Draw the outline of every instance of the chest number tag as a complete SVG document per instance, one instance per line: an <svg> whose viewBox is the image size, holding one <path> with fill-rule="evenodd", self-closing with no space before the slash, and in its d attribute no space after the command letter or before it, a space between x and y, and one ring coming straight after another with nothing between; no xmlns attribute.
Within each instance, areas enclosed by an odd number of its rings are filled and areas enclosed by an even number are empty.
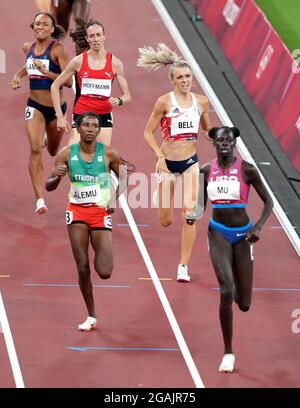
<svg viewBox="0 0 300 408"><path fill-rule="evenodd" d="M66 211L66 225L70 225L72 223L73 219L73 212L71 211Z"/></svg>

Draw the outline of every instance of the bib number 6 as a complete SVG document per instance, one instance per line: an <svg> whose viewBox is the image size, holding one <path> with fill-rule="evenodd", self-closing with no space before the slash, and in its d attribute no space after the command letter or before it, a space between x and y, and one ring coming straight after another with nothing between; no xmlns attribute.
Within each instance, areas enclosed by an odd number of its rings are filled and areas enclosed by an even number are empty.
<svg viewBox="0 0 300 408"><path fill-rule="evenodd" d="M33 118L34 110L34 108L32 107L26 107L25 112L25 120L29 120Z"/></svg>

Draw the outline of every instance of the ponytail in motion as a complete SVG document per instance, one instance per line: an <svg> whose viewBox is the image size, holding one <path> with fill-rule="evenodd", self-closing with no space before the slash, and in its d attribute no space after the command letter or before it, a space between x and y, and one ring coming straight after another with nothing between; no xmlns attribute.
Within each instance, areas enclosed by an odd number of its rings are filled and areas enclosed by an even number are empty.
<svg viewBox="0 0 300 408"><path fill-rule="evenodd" d="M170 64L169 74L169 78L173 80L173 73L174 69L178 68L187 67L192 71L189 63L179 56L173 51L169 48L163 43L159 43L156 52L151 46L147 47L139 48L139 57L137 62L137 66L144 68L149 71L157 70L166 66Z"/></svg>
<svg viewBox="0 0 300 408"><path fill-rule="evenodd" d="M79 48L83 50L88 50L89 48L89 44L86 39L87 34L87 30L90 26L95 25L97 25L101 27L103 31L103 34L105 34L105 30L103 24L96 20L92 19L91 19L87 22L79 18L77 18L75 22L76 22L76 29L71 31L69 35Z"/></svg>

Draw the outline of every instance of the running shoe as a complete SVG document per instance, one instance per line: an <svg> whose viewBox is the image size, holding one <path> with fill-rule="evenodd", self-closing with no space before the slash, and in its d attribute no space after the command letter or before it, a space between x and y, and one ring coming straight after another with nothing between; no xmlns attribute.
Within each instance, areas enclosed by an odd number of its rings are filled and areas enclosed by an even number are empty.
<svg viewBox="0 0 300 408"><path fill-rule="evenodd" d="M93 317L89 316L88 316L86 320L81 324L78 325L78 329L79 331L83 331L88 332L95 328L97 321L97 319Z"/></svg>
<svg viewBox="0 0 300 408"><path fill-rule="evenodd" d="M40 215L44 214L47 210L47 208L45 202L43 198L39 198L36 203L36 212L39 216Z"/></svg>
<svg viewBox="0 0 300 408"><path fill-rule="evenodd" d="M227 353L225 354L224 354L223 358L218 370L220 371L218 372L231 373L232 373L234 369L235 356L231 353Z"/></svg>
<svg viewBox="0 0 300 408"><path fill-rule="evenodd" d="M191 279L189 275L188 274L188 269L187 265L180 264L178 265L177 276L177 281L180 282L190 282Z"/></svg>

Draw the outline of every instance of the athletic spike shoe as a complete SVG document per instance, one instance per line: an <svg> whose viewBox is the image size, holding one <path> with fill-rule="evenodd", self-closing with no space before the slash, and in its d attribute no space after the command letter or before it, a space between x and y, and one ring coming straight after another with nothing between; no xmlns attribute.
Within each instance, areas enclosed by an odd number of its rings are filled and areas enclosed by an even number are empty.
<svg viewBox="0 0 300 408"><path fill-rule="evenodd" d="M228 373L232 373L234 369L235 358L234 354L230 353L226 353L228 354L224 354L223 358L218 370L219 372Z"/></svg>
<svg viewBox="0 0 300 408"><path fill-rule="evenodd" d="M45 202L43 198L39 198L36 203L36 214L40 215L44 214L47 210L47 208Z"/></svg>
<svg viewBox="0 0 300 408"><path fill-rule="evenodd" d="M180 282L186 282L184 283L190 282L191 279L189 275L188 274L188 269L187 265L180 264L178 265L177 276L177 281Z"/></svg>
<svg viewBox="0 0 300 408"><path fill-rule="evenodd" d="M97 319L93 317L89 316L88 316L86 320L81 324L78 325L78 329L79 331L83 331L88 332L95 328L97 321Z"/></svg>

